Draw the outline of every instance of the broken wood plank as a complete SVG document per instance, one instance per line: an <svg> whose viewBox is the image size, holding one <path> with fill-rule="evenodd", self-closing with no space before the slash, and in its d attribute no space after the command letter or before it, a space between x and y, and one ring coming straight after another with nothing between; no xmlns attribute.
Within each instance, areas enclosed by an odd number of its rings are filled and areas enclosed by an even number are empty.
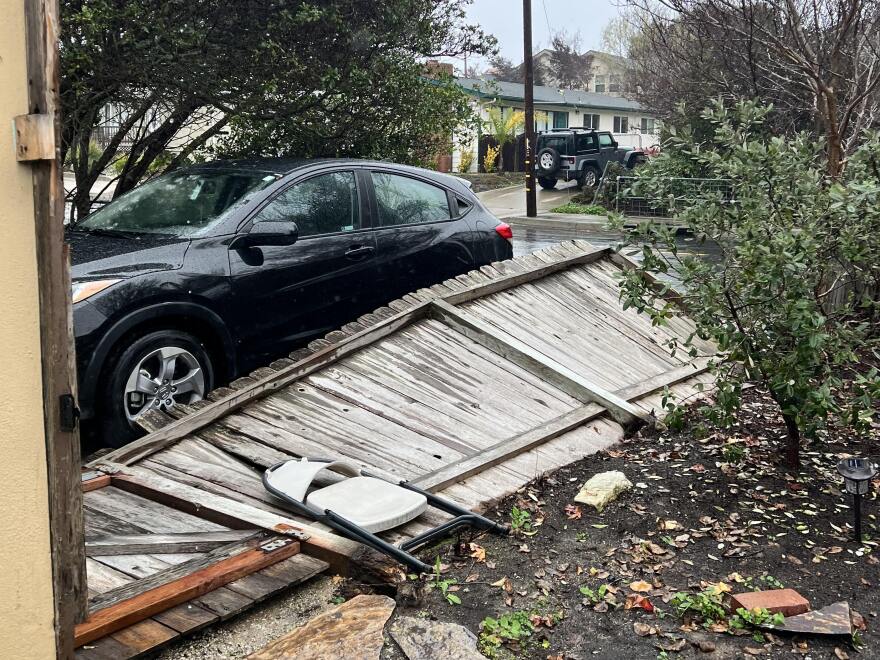
<svg viewBox="0 0 880 660"><path fill-rule="evenodd" d="M89 471L87 472L83 472L81 478L81 486L83 494L110 485L110 476L97 471Z"/></svg>
<svg viewBox="0 0 880 660"><path fill-rule="evenodd" d="M567 367L536 351L523 342L463 310L456 308L441 300L431 302L431 314L471 339L511 361L544 378L569 394L586 402L592 401L606 408L613 417L629 432L633 432L642 425L653 423L651 418L622 399L589 381Z"/></svg>
<svg viewBox="0 0 880 660"><path fill-rule="evenodd" d="M200 559L203 568L192 570L196 567L189 562L170 568L166 574L153 576L103 594L95 599L92 604L112 603L95 611L83 622L76 626L74 634L76 646L80 646L201 595L284 559L299 552L299 542L286 538L269 539L255 548L251 542L231 544L223 551L215 551ZM175 575L180 577L143 591L139 590L154 580L162 580ZM128 595L123 600L116 599Z"/></svg>
<svg viewBox="0 0 880 660"><path fill-rule="evenodd" d="M86 557L123 555L192 553L207 552L232 542L244 540L257 534L258 530L231 530L227 531L159 534L110 535L86 539Z"/></svg>
<svg viewBox="0 0 880 660"><path fill-rule="evenodd" d="M589 404L558 417L540 426L498 443L463 459L415 479L410 483L425 490L436 492L505 461L528 450L541 445L598 417L604 413L605 409L597 404ZM705 359L694 365L687 365L667 373L664 379L653 379L619 390L615 395L629 401L633 401L665 387L674 385L704 372L708 369L709 360Z"/></svg>
<svg viewBox="0 0 880 660"><path fill-rule="evenodd" d="M249 529L255 527L295 537L302 543L303 552L328 562L336 573L347 574L351 558L362 553L360 544L321 529L302 524L290 518L276 515L254 507L165 478L137 465L127 466L104 465L104 470L113 473L113 484L117 487L233 529Z"/></svg>

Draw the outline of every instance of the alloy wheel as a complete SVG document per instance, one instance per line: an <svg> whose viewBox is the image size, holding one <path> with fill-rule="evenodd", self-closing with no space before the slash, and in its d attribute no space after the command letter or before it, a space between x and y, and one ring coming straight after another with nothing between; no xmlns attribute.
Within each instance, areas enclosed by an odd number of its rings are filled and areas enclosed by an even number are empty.
<svg viewBox="0 0 880 660"><path fill-rule="evenodd" d="M126 383L124 395L124 407L128 421L133 422L150 409L169 409L178 404L187 405L203 399L206 393L204 373L197 359L187 350L174 346L167 346L152 351L143 358L132 371Z"/></svg>

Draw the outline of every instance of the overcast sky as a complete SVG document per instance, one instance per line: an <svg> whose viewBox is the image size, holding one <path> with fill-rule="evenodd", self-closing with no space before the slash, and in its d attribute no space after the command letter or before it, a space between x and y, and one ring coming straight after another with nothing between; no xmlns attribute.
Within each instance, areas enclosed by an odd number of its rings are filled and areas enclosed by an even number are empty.
<svg viewBox="0 0 880 660"><path fill-rule="evenodd" d="M581 44L584 50L600 48L602 31L608 21L618 14L617 0L532 0L533 42L534 53L549 45L552 34L563 29L569 33L580 32ZM475 0L468 10L468 21L479 24L488 32L495 35L498 40L501 54L515 62L522 62L522 2L518 0ZM456 67L460 68L462 63L456 61ZM484 63L477 65L483 68ZM474 64L469 62L469 68Z"/></svg>

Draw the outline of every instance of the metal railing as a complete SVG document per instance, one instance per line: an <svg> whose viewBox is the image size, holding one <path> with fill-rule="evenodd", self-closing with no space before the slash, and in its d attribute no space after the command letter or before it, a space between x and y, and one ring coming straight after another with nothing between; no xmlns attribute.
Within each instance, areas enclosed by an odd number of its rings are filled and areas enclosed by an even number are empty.
<svg viewBox="0 0 880 660"><path fill-rule="evenodd" d="M632 194L633 185L638 177L618 176L615 182L615 210L623 215L635 217L671 217L680 211L707 197L719 199L723 202L731 202L735 200L733 182L729 179L719 179L676 177L665 179L662 196L649 197Z"/></svg>

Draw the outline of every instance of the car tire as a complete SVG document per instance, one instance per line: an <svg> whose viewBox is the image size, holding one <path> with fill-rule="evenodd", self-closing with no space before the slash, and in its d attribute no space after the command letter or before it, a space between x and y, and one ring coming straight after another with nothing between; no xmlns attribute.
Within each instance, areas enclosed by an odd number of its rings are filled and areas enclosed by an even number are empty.
<svg viewBox="0 0 880 660"><path fill-rule="evenodd" d="M112 447L120 447L145 434L134 420L153 406L163 410L176 405L188 405L204 398L214 385L214 368L208 350L197 338L187 333L171 329L149 332L123 345L109 357L100 399L101 431L102 441ZM145 393L152 389L154 394ZM138 407L137 401L144 402Z"/></svg>
<svg viewBox="0 0 880 660"><path fill-rule="evenodd" d="M601 173L596 165L588 165L584 167L582 175L578 179L578 187L582 188L583 186L594 187L598 184L601 177Z"/></svg>
<svg viewBox="0 0 880 660"><path fill-rule="evenodd" d="M536 161L538 170L544 178L549 178L558 171L561 162L559 154L556 149L550 147L546 147L537 152Z"/></svg>
<svg viewBox="0 0 880 660"><path fill-rule="evenodd" d="M557 183L557 179L544 177L539 177L538 182L541 187L546 190L554 189Z"/></svg>

